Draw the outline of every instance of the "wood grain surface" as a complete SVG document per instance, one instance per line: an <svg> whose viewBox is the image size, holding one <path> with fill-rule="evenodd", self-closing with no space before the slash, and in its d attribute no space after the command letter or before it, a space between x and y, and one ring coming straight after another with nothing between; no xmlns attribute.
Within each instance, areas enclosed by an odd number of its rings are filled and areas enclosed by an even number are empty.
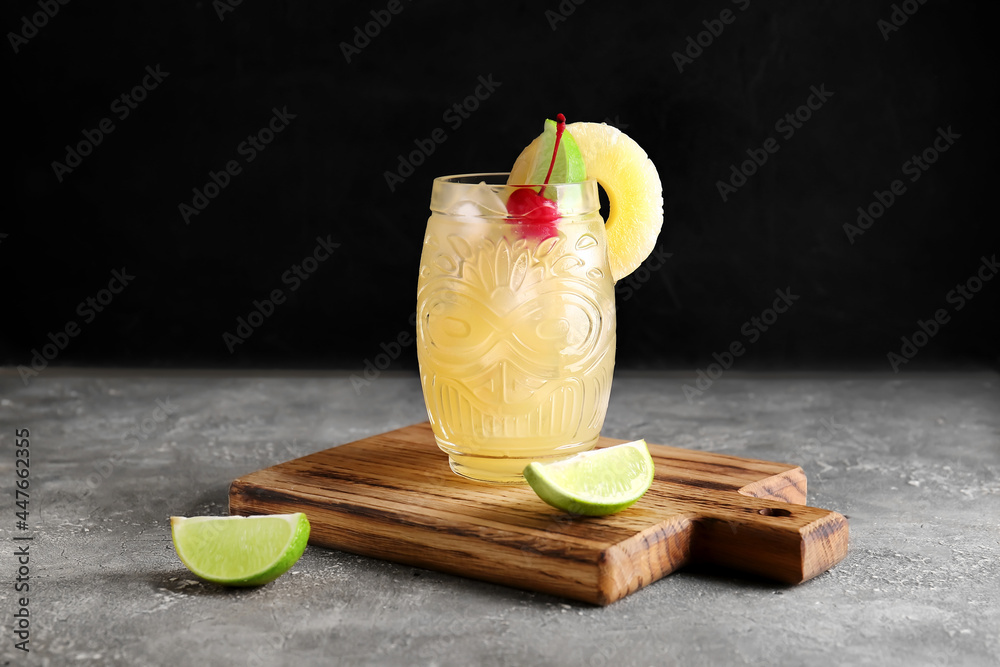
<svg viewBox="0 0 1000 667"><path fill-rule="evenodd" d="M437 448L429 424L421 423L319 452L243 476L230 485L231 514L306 513L312 525L311 544L599 604L609 604L689 563L724 566L791 584L801 583L829 569L847 555L848 523L839 513L805 506L806 476L798 466L655 445L648 446L656 467L654 485L634 506L608 517L574 517L546 505L528 486L493 486L461 478L450 470L446 455ZM602 438L599 447L620 444L621 440Z"/></svg>

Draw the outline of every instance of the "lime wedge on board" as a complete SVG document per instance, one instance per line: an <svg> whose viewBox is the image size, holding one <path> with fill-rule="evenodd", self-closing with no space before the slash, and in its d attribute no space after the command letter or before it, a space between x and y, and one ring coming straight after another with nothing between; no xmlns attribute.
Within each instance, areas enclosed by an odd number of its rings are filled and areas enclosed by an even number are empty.
<svg viewBox="0 0 1000 667"><path fill-rule="evenodd" d="M648 489L653 481L654 466L644 439L615 446L581 453L563 460L546 464L535 462L528 465L524 471L525 479L540 498L553 507L575 514L591 516L601 516L616 513L635 503Z"/></svg>

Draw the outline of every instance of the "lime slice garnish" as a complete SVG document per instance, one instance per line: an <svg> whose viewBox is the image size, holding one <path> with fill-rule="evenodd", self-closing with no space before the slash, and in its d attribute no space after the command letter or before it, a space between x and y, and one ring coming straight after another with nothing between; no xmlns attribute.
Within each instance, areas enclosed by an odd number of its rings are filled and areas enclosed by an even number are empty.
<svg viewBox="0 0 1000 667"><path fill-rule="evenodd" d="M635 503L648 489L653 481L654 465L644 439L615 446L581 453L563 460L546 464L535 462L528 465L523 473L526 480L539 497L553 507L575 514L597 516L616 513Z"/></svg>
<svg viewBox="0 0 1000 667"><path fill-rule="evenodd" d="M581 182L587 179L586 165L576 141L568 131L563 131L559 141L559 147L553 163L552 158L557 136L557 122L548 118L544 124L543 132L529 145L531 150L525 150L515 163L507 184L541 184L546 182L555 184ZM551 174L547 173L552 166Z"/></svg>
<svg viewBox="0 0 1000 667"><path fill-rule="evenodd" d="M170 517L172 537L178 557L190 571L202 579L227 586L253 586L265 584L275 579L293 566L304 552L310 532L310 525L304 513L278 515L207 517Z"/></svg>

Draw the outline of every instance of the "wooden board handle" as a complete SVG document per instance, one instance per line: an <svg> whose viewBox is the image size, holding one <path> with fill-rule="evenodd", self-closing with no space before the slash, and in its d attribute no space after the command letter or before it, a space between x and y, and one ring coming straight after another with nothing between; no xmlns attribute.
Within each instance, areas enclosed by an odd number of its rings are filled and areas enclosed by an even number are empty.
<svg viewBox="0 0 1000 667"><path fill-rule="evenodd" d="M846 556L849 530L846 518L834 511L743 496L741 506L733 504L706 509L704 515L695 521L692 542L692 554L695 561L715 564L755 574L790 584L798 584L823 572Z"/></svg>

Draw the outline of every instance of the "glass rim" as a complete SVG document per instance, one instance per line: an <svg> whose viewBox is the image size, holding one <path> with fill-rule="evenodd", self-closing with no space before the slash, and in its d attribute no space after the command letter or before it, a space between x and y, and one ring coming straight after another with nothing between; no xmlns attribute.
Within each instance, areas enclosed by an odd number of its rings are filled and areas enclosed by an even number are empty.
<svg viewBox="0 0 1000 667"><path fill-rule="evenodd" d="M511 218L506 209L508 198L518 189L529 188L540 194L543 184L545 188L544 196L557 203L560 217L564 219L583 216L600 211L599 181L592 178L575 183L523 184L507 185L508 172L482 172L440 176L433 179L430 209L434 213L456 216L456 207L467 202L473 204L472 213L457 216L466 219L487 221L496 219L509 222ZM481 188L485 188L493 194L484 196ZM481 205L480 210L475 208L477 203ZM494 199L492 203L487 200Z"/></svg>
<svg viewBox="0 0 1000 667"><path fill-rule="evenodd" d="M483 182L490 187L507 187L511 188L532 187L539 187L543 186L563 189L585 187L591 183L598 184L597 180L590 177L583 181L572 183L554 183L514 184L508 185L506 181L511 172L483 172L481 173L469 173L439 176L432 179L436 183L455 185L478 185ZM490 182L491 178L498 182Z"/></svg>

